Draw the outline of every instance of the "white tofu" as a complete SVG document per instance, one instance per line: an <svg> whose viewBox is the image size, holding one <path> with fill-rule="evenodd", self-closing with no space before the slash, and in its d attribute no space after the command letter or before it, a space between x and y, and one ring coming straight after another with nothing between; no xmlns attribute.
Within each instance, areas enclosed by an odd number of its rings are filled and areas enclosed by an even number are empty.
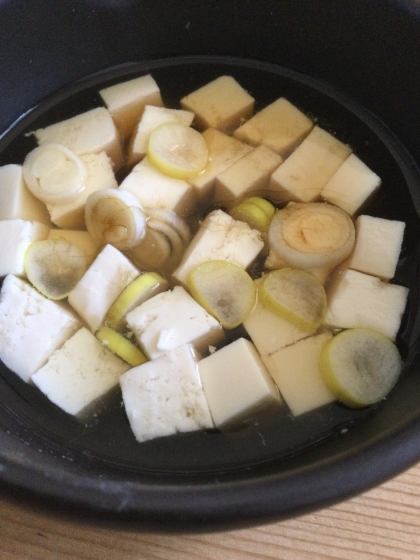
<svg viewBox="0 0 420 560"><path fill-rule="evenodd" d="M203 136L206 142L208 150L208 161L204 170L189 181L195 188L200 201L207 202L212 198L215 186L216 178L233 164L248 153L252 151L252 147L237 140L213 128L209 128L203 132Z"/></svg>
<svg viewBox="0 0 420 560"><path fill-rule="evenodd" d="M197 200L195 189L187 181L170 177L162 173L152 165L146 156L143 161L134 167L132 171L122 182L119 188L129 191L135 196L146 213L151 213L156 210L171 210L183 217L187 216L195 207Z"/></svg>
<svg viewBox="0 0 420 560"><path fill-rule="evenodd" d="M194 113L188 111L158 107L151 105L147 105L144 109L141 119L135 129L128 148L128 164L133 165L142 159L147 153L149 138L153 130L159 125L170 122L185 124L186 126L190 126L194 118Z"/></svg>
<svg viewBox="0 0 420 560"><path fill-rule="evenodd" d="M68 296L69 303L85 321L93 332L99 329L109 308L120 294L139 274L139 270L119 251L111 245L106 245Z"/></svg>
<svg viewBox="0 0 420 560"><path fill-rule="evenodd" d="M322 378L319 367L320 351L333 334L326 332L321 334L303 339L292 345L281 349L268 356L264 356L263 361L279 389L281 394L293 414L297 416L334 401L335 397L327 388Z"/></svg>
<svg viewBox="0 0 420 560"><path fill-rule="evenodd" d="M308 136L272 175L270 183L271 197L278 202L282 202L290 200L295 201L309 202L318 198L323 188L332 176L351 153L351 149L324 130L316 125Z"/></svg>
<svg viewBox="0 0 420 560"><path fill-rule="evenodd" d="M131 369L121 376L120 381L125 408L131 428L136 438L140 442L177 433L213 428L214 426L197 370L196 358L192 349L187 345L183 345L156 359Z"/></svg>
<svg viewBox="0 0 420 560"><path fill-rule="evenodd" d="M217 177L215 187L215 194L214 201L230 204L245 196L267 196L270 177L271 175L283 161L281 157L270 149L264 146L259 146L240 159Z"/></svg>
<svg viewBox="0 0 420 560"><path fill-rule="evenodd" d="M61 229L51 229L48 234L47 239L56 240L63 239L79 247L86 255L87 262L91 263L97 256L101 247L98 242L93 239L89 232L84 231Z"/></svg>
<svg viewBox="0 0 420 560"><path fill-rule="evenodd" d="M195 124L202 128L212 127L224 131L229 132L238 126L244 120L250 117L252 113L255 100L232 76L221 76L220 77L198 89L181 99L181 106L186 109L195 113Z"/></svg>
<svg viewBox="0 0 420 560"><path fill-rule="evenodd" d="M51 225L48 211L45 204L33 196L27 187L23 178L22 165L10 164L0 167L0 220L6 220L17 219L40 222L46 225Z"/></svg>
<svg viewBox="0 0 420 560"><path fill-rule="evenodd" d="M360 215L356 221L356 243L352 254L346 263L347 267L371 275L377 276L385 280L390 280L394 276L400 254L403 238L405 226L404 222L365 215Z"/></svg>
<svg viewBox="0 0 420 560"><path fill-rule="evenodd" d="M204 352L208 346L219 342L223 336L223 330L218 321L199 305L183 288L178 286L171 291L165 291L151 298L127 314L126 319L128 325L132 330L143 350L150 359L154 359L165 353L173 350L184 344L190 344L197 352Z"/></svg>
<svg viewBox="0 0 420 560"><path fill-rule="evenodd" d="M105 346L87 329L83 327L77 332L49 357L47 363L32 375L31 381L45 394L47 398L66 412L73 415L81 417L94 405L95 401L104 397L114 388L118 386L120 376L130 368L129 364L117 357Z"/></svg>
<svg viewBox="0 0 420 560"><path fill-rule="evenodd" d="M12 274L19 276L26 277L24 259L26 250L32 242L46 239L50 228L44 224L37 222L32 222L18 219L0 221L0 277Z"/></svg>
<svg viewBox="0 0 420 560"><path fill-rule="evenodd" d="M56 143L64 145L78 155L95 154L105 151L111 160L114 168L118 169L123 163L123 158L121 145L119 135L113 120L109 111L103 107L99 107L78 115L69 119L59 122L42 129L35 131L35 135L40 146L49 143Z"/></svg>
<svg viewBox="0 0 420 560"><path fill-rule="evenodd" d="M146 105L161 106L162 102L160 91L158 85L150 74L137 78L102 89L99 93L104 101L119 131L121 138L124 139L129 136L138 122L142 115Z"/></svg>
<svg viewBox="0 0 420 560"><path fill-rule="evenodd" d="M362 205L377 189L381 183L380 177L370 169L355 155L351 154L342 164L326 184L321 191L321 197L325 200L335 205L340 207L352 215L359 209Z"/></svg>
<svg viewBox="0 0 420 560"><path fill-rule="evenodd" d="M272 354L285 347L293 345L300 340L309 336L315 332L301 329L297 327L263 305L257 297L257 301L253 309L243 322L243 326L262 357ZM258 284L258 280L254 283Z"/></svg>
<svg viewBox="0 0 420 560"><path fill-rule="evenodd" d="M241 126L234 132L234 136L240 140L255 146L264 145L276 152L284 158L288 157L293 150L297 147L310 132L314 125L311 119L306 116L297 108L284 98L280 98L257 113L249 120Z"/></svg>
<svg viewBox="0 0 420 560"><path fill-rule="evenodd" d="M364 327L373 329L383 334L392 340L396 338L407 301L408 289L404 287L383 282L379 278L349 269L343 272L338 273L327 293L329 302L325 323L334 327L345 328Z"/></svg>
<svg viewBox="0 0 420 560"><path fill-rule="evenodd" d="M51 217L51 221L60 228L71 229L85 229L85 218L84 213L86 201L89 195L101 189L118 188L110 160L105 152L97 154L91 154L80 156L87 168L88 175L85 188L73 201L63 204L48 204L47 206Z"/></svg>
<svg viewBox="0 0 420 560"><path fill-rule="evenodd" d="M240 338L200 361L198 367L201 380L215 425L219 428L233 428L239 425L245 420L256 416L270 408L281 405L281 399L278 391L253 344L244 338Z"/></svg>
<svg viewBox="0 0 420 560"><path fill-rule="evenodd" d="M68 306L64 304L47 299L26 282L10 274L4 280L1 291L0 304L0 358L6 366L28 383L32 374L45 364L52 353L58 348L82 326L80 321Z"/></svg>
<svg viewBox="0 0 420 560"><path fill-rule="evenodd" d="M203 262L213 260L225 260L246 269L255 259L263 248L264 244L258 231L250 228L246 223L235 220L226 213L220 210L215 210L206 217L197 233L188 247L180 264L173 274L173 279L184 285L191 270Z"/></svg>

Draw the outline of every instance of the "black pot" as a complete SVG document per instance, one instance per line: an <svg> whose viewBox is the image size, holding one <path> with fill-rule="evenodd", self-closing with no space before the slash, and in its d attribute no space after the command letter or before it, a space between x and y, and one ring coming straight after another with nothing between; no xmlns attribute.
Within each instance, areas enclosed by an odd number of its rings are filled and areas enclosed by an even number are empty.
<svg viewBox="0 0 420 560"><path fill-rule="evenodd" d="M373 208L383 216L407 221L407 232L397 280L410 287L410 302L398 340L405 362L403 376L389 398L373 409L351 412L334 404L299 420L265 418L259 428L253 425L230 435L206 433L188 434L140 445L134 445L117 395L107 414L96 423L83 426L53 407L3 366L0 373L0 485L5 495L23 498L27 504L52 508L91 522L110 522L139 530L189 531L225 529L287 518L352 496L399 473L420 459L420 391L418 294L420 177L416 162L420 162L420 101L420 3L414 1L310 0L222 0L166 2L162 0L69 0L63 4L52 0L4 0L0 4L0 134L0 164L16 162L23 157L13 140L23 129L43 120L46 107L54 106L57 114L66 112L64 100L71 96L82 106L94 104L97 85L150 71L175 100L182 92L221 73L231 73L263 103L287 91L326 125L332 127L371 161L383 165L386 175L383 192ZM290 435L278 436L286 425Z"/></svg>

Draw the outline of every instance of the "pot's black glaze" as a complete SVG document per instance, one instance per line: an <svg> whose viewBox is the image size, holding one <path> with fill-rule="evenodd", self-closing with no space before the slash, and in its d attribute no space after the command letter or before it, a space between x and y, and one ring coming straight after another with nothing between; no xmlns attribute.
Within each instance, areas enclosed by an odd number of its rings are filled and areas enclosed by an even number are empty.
<svg viewBox="0 0 420 560"><path fill-rule="evenodd" d="M77 94L80 90L150 69L164 91L172 90L173 101L197 84L228 70L264 105L275 98L272 90L290 91L290 99L318 117L322 125L337 132L339 138L349 142L369 165L382 167L384 182L381 194L370 207L370 213L408 222L403 255L397 279L411 288L410 307L398 342L407 361L404 375L389 399L373 410L351 412L334 405L306 419L266 418L264 423L230 435L198 433L136 446L116 398L98 424L84 427L58 411L8 371L1 371L0 430L0 478L3 489L37 504L53 505L93 521L111 521L144 530L200 530L223 529L292 516L330 503L363 490L401 471L420 458L420 425L418 343L420 320L417 313L418 288L420 181L415 161L420 162L420 149L415 140L420 127L418 39L420 35L420 12L415 2L383 2L379 5L363 1L300 2L216 2L107 1L66 2L65 7L51 1L5 1L0 4L0 95L0 130L6 130L20 115L44 99L46 95L86 75L124 64L112 73L102 73L63 90L25 116L0 142L0 164L19 161L27 147L13 141L14 135L30 124L43 123L45 107L56 104L55 114L67 115L58 101L74 94L80 106L94 104L94 94ZM176 59L129 65L131 61L189 54L235 56L272 62L328 80L363 103L370 111L366 111L333 88L290 71L233 59ZM375 112L409 148L414 160L371 112ZM280 421L289 428L286 435L278 438ZM267 88L266 71L271 77Z"/></svg>

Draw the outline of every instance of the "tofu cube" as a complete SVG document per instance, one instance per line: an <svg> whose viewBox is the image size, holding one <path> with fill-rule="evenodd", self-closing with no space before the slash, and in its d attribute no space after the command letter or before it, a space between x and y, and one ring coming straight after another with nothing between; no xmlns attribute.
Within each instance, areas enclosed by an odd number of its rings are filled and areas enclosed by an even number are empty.
<svg viewBox="0 0 420 560"><path fill-rule="evenodd" d="M324 130L316 125L307 137L272 175L270 185L271 197L278 202L282 202L290 200L294 201L309 202L318 199L323 188L351 152L351 149Z"/></svg>
<svg viewBox="0 0 420 560"><path fill-rule="evenodd" d="M208 162L204 170L189 181L195 187L199 200L203 202L209 201L212 197L214 193L215 184L217 177L242 157L252 151L252 147L237 140L213 128L210 128L203 132L203 136L206 142L208 150Z"/></svg>
<svg viewBox="0 0 420 560"><path fill-rule="evenodd" d="M85 188L75 199L70 202L62 204L48 204L47 206L51 217L51 221L60 228L69 229L85 229L85 204L89 195L101 189L118 188L110 160L105 152L97 154L91 154L80 156L87 168L88 175Z"/></svg>
<svg viewBox="0 0 420 560"><path fill-rule="evenodd" d="M326 324L334 327L345 328L365 327L378 331L392 340L395 340L406 304L408 293L408 288L383 282L379 278L349 269L338 273L327 293L328 299L328 310L325 320Z"/></svg>
<svg viewBox="0 0 420 560"><path fill-rule="evenodd" d="M246 269L255 259L265 245L258 231L252 229L244 222L235 220L221 210L215 210L206 217L197 233L188 247L180 264L173 274L174 280L184 285L191 270L203 262L213 260L225 260Z"/></svg>
<svg viewBox="0 0 420 560"><path fill-rule="evenodd" d="M394 276L400 253L402 244L405 226L404 222L394 220L390 220L366 215L360 215L356 221L356 243L352 254L346 264L349 268L388 280Z"/></svg>
<svg viewBox="0 0 420 560"><path fill-rule="evenodd" d="M183 288L178 286L171 291L166 291L156 295L129 312L126 317L127 324L133 332L139 344L150 359L154 359L165 353L173 350L184 344L190 344L197 352L205 352L209 345L217 344L223 336L223 330L218 321L204 310Z"/></svg>
<svg viewBox="0 0 420 560"><path fill-rule="evenodd" d="M124 289L139 275L139 271L121 252L111 245L106 245L96 258L68 296L69 303L85 321L94 333L99 329L109 308Z"/></svg>
<svg viewBox="0 0 420 560"><path fill-rule="evenodd" d="M290 154L303 140L310 132L314 125L311 119L305 115L285 98L280 98L257 113L249 120L241 126L234 132L234 136L238 139L254 146L264 145L280 155L283 159L287 158Z"/></svg>
<svg viewBox="0 0 420 560"><path fill-rule="evenodd" d="M149 138L153 130L158 126L165 123L171 122L184 124L190 126L194 118L194 113L188 111L158 107L151 105L147 105L144 109L141 119L134 131L128 149L128 164L133 165L141 160L147 153Z"/></svg>
<svg viewBox="0 0 420 560"><path fill-rule="evenodd" d="M114 388L118 386L120 376L131 367L127 363L115 355L105 346L87 329L84 327L79 330L60 348L54 351L45 365L32 375L31 381L45 394L47 398L66 412L72 415L82 417L89 411L93 411L94 403L103 398Z"/></svg>
<svg viewBox="0 0 420 560"><path fill-rule="evenodd" d="M58 348L83 325L68 306L48 299L26 282L10 274L4 280L1 291L0 304L0 358L6 366L24 380L28 382L33 373L43 366L54 351Z"/></svg>
<svg viewBox="0 0 420 560"><path fill-rule="evenodd" d="M268 187L271 175L283 161L281 157L270 149L264 146L259 146L244 156L217 177L216 181L214 202L222 202L229 205L241 198L247 196L268 196Z"/></svg>
<svg viewBox="0 0 420 560"><path fill-rule="evenodd" d="M264 356L263 360L274 381L279 389L281 394L294 416L299 415L334 401L335 397L326 386L322 378L319 368L320 351L333 334L325 332L321 334L305 338L290 346L285 347L269 355Z"/></svg>
<svg viewBox="0 0 420 560"><path fill-rule="evenodd" d="M132 171L122 182L119 188L129 191L136 197L145 211L151 213L156 210L169 210L173 211L182 217L188 216L194 208L197 201L195 189L187 181L170 177L162 173L152 165L147 157L134 167Z"/></svg>
<svg viewBox="0 0 420 560"><path fill-rule="evenodd" d="M222 76L193 92L181 99L181 106L185 109L195 113L195 124L202 128L212 127L224 131L229 132L238 126L244 120L250 117L252 113L254 104L254 98L246 92L234 78L230 76Z"/></svg>
<svg viewBox="0 0 420 560"><path fill-rule="evenodd" d="M105 151L111 160L114 168L117 169L123 164L123 158L121 144L118 132L110 113L105 107L99 107L78 115L69 119L59 122L42 129L35 131L35 135L40 146L49 143L56 143L64 145L78 155L95 154Z"/></svg>
<svg viewBox="0 0 420 560"><path fill-rule="evenodd" d="M84 231L61 229L51 229L48 234L47 239L56 240L63 239L79 247L85 254L88 263L91 264L98 254L101 247L92 237L88 231Z"/></svg>
<svg viewBox="0 0 420 560"><path fill-rule="evenodd" d="M325 200L345 210L351 215L357 212L366 200L377 190L381 183L380 177L370 169L354 154L350 155L337 170L321 191L321 197Z"/></svg>
<svg viewBox="0 0 420 560"><path fill-rule="evenodd" d="M240 338L198 362L198 367L200 376L214 422L217 427L223 429L235 428L245 420L254 417L271 408L280 406L281 400L278 390L269 374L253 344L244 338Z"/></svg>
<svg viewBox="0 0 420 560"><path fill-rule="evenodd" d="M196 357L192 349L187 345L183 345L154 360L131 369L121 376L120 381L125 408L132 431L139 442L183 432L214 428L213 422L202 386L198 375Z"/></svg>
<svg viewBox="0 0 420 560"><path fill-rule="evenodd" d="M158 106L162 106L162 101L159 88L153 77L149 74L102 89L99 93L104 101L116 125L122 140L128 137L132 132L142 115L146 105Z"/></svg>
<svg viewBox="0 0 420 560"><path fill-rule="evenodd" d="M49 226L51 223L46 205L31 194L23 178L22 165L11 164L0 167L0 220L7 220L18 219L39 222Z"/></svg>
<svg viewBox="0 0 420 560"><path fill-rule="evenodd" d="M26 250L32 242L46 239L50 228L44 224L38 222L34 222L18 219L0 221L0 277L12 274L26 278L24 259Z"/></svg>

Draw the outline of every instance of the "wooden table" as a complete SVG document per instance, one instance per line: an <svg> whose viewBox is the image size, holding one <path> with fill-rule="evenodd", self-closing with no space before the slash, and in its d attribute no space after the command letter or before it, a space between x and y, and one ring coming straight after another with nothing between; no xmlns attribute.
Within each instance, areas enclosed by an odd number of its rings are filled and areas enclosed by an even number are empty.
<svg viewBox="0 0 420 560"><path fill-rule="evenodd" d="M291 520L250 529L216 534L175 536L171 535L140 534L88 527L65 520L52 518L29 510L21 506L0 500L0 560L168 560L303 560L340 559L351 560L376 559L384 560L393 559L415 560L420 558L420 464L392 480L364 494L335 506Z"/></svg>

